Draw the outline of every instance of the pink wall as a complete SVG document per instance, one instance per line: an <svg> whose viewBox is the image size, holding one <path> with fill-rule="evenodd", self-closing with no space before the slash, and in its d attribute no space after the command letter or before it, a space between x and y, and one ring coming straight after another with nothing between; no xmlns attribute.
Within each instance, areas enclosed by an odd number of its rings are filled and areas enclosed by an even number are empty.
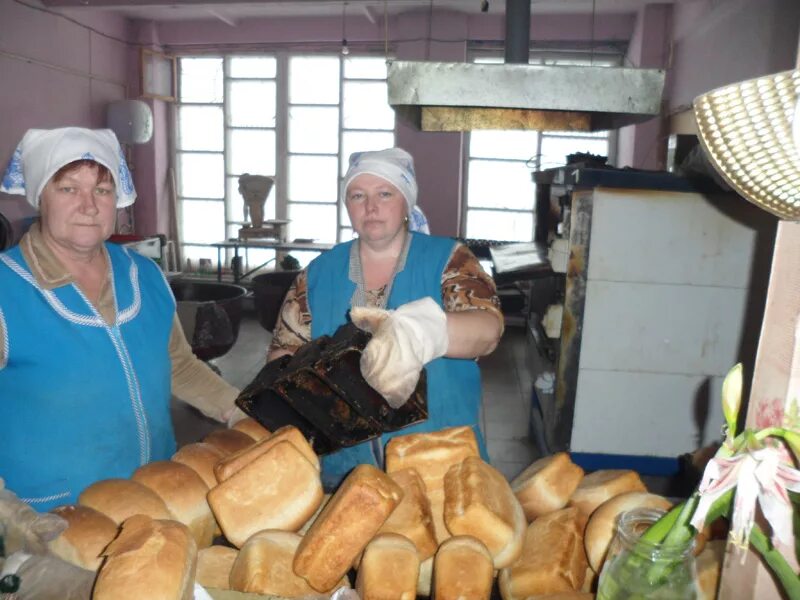
<svg viewBox="0 0 800 600"><path fill-rule="evenodd" d="M666 69L668 65L671 27L672 5L666 4L646 4L637 15L635 28L629 46L625 65L634 67ZM664 130L664 119L654 118L640 124L619 129L616 166L623 167L627 166L645 169L663 169L665 165L666 141Z"/></svg>
<svg viewBox="0 0 800 600"><path fill-rule="evenodd" d="M675 4L671 87L668 93L668 108L672 113L687 109L697 95L726 84L794 68L800 29L800 3L796 0L730 0L723 2L712 0L698 0L694 2L684 2Z"/></svg>
<svg viewBox="0 0 800 600"><path fill-rule="evenodd" d="M106 104L126 97L126 45L93 32L85 27L56 16L32 9L9 0L0 0L0 79L2 86L0 101L0 167L4 169L16 145L28 128L49 128L68 125L104 127ZM129 25L125 19L103 13L88 14L81 11L63 11L68 15L87 26L122 40L127 39ZM0 211L13 223L19 235L20 221L35 214L22 197L0 194Z"/></svg>
<svg viewBox="0 0 800 600"><path fill-rule="evenodd" d="M303 46L324 43L340 44L342 33L341 17L329 18L254 19L237 23L236 27L213 21L191 22L164 22L157 25L159 42L176 52L189 52L222 46L228 49L266 44ZM433 234L456 235L459 231L462 188L463 152L463 134L420 132L399 120L396 129L397 144L407 149L415 158L420 194L419 203L429 220ZM464 61L467 57L467 40L499 41L504 38L504 19L493 15L473 15L435 10L431 22L427 10L405 14L389 20L388 34L389 42L398 58L411 60ZM568 41L587 42L592 36L591 20L588 16L564 15L536 15L535 10L532 19L532 39L537 42ZM347 37L350 44L367 43L381 47L384 42L383 20L379 18L373 24L359 11L347 15ZM594 23L594 37L599 40L627 41L632 33L634 15L599 15ZM137 214L137 223L143 220ZM142 172L149 166L142 165Z"/></svg>

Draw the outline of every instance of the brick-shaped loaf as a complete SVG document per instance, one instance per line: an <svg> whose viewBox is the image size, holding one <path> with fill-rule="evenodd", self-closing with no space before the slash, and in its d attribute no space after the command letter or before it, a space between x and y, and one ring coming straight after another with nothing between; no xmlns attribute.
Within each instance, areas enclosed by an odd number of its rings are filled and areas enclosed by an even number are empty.
<svg viewBox="0 0 800 600"><path fill-rule="evenodd" d="M402 489L385 473L370 465L363 464L356 467L343 482L304 537L299 547L293 563L294 572L304 578L316 590L322 592L329 590L347 573L357 556L375 535L401 500L403 495Z"/></svg>
<svg viewBox="0 0 800 600"><path fill-rule="evenodd" d="M323 492L319 470L292 444L286 441L276 445L208 492L208 501L217 520L227 539L240 548L252 534L265 529L296 531L313 515L323 498Z"/></svg>

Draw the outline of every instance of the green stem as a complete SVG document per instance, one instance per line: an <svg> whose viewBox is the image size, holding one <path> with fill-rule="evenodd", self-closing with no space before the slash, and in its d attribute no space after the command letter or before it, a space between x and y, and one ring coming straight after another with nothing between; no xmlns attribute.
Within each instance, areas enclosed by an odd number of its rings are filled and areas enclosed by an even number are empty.
<svg viewBox="0 0 800 600"><path fill-rule="evenodd" d="M790 600L800 600L800 579L780 552L774 547L758 525L755 525L751 531L749 541L764 559L771 569L779 581Z"/></svg>

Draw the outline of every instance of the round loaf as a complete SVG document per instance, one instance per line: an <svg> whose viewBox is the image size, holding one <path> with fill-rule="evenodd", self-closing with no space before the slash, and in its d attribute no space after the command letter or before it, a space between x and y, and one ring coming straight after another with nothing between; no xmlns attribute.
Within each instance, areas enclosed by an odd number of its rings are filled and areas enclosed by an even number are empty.
<svg viewBox="0 0 800 600"><path fill-rule="evenodd" d="M667 499L661 496L644 492L629 492L611 498L598 507L592 514L585 529L584 540L586 552L591 568L596 572L600 572L610 544L615 534L618 518L622 513L636 508L647 508L668 511L672 505Z"/></svg>
<svg viewBox="0 0 800 600"><path fill-rule="evenodd" d="M250 592L287 598L294 598L309 595L317 595L316 591L301 577L293 573L292 564L302 537L294 533L276 530L264 530L252 535L242 547L233 564L230 575L230 589L242 592ZM345 577L337 582L334 589L349 585Z"/></svg>
<svg viewBox="0 0 800 600"><path fill-rule="evenodd" d="M188 527L198 547L203 548L211 545L216 525L214 517L206 499L209 488L194 470L183 464L171 461L157 461L142 466L133 473L131 479L144 485L151 489L163 500L175 519Z"/></svg>
<svg viewBox="0 0 800 600"><path fill-rule="evenodd" d="M145 515L154 519L174 519L164 501L154 492L144 485L135 481L120 479L110 479L97 482L86 488L79 496L78 503L83 506L87 506L104 514L110 518L118 525L133 515Z"/></svg>
<svg viewBox="0 0 800 600"><path fill-rule="evenodd" d="M522 507L528 522L532 522L535 518L560 509L565 506L583 478L584 472L582 468L572 462L568 454L564 452L556 454L537 460L511 481L511 487Z"/></svg>
<svg viewBox="0 0 800 600"><path fill-rule="evenodd" d="M358 570L356 582L356 589L361 600L415 600L420 568L420 560L415 544L402 535L391 533L383 533L375 536L365 548Z"/></svg>
<svg viewBox="0 0 800 600"><path fill-rule="evenodd" d="M185 445L177 451L170 460L190 466L203 480L210 489L218 483L214 473L214 465L226 455L216 447L208 443L202 442Z"/></svg>
<svg viewBox="0 0 800 600"><path fill-rule="evenodd" d="M230 589L230 585L229 580L232 567L238 555L238 550L226 546L214 545L198 551L196 582L202 586L219 589L226 590Z"/></svg>
<svg viewBox="0 0 800 600"><path fill-rule="evenodd" d="M232 429L221 429L210 432L203 440L203 441L212 445L222 452L225 456L235 453L248 447L255 443L254 439L245 433Z"/></svg>
<svg viewBox="0 0 800 600"><path fill-rule="evenodd" d="M48 547L53 554L70 563L85 569L96 571L100 566L103 559L101 554L108 544L116 537L118 530L117 524L109 517L90 507L77 505L68 505L55 508L51 512L66 520L68 524L67 529L56 538L48 543Z"/></svg>
<svg viewBox="0 0 800 600"><path fill-rule="evenodd" d="M600 470L587 475L583 478L570 499L568 505L577 507L587 519L596 508L609 499L626 492L647 492L646 487L637 473L631 470Z"/></svg>
<svg viewBox="0 0 800 600"><path fill-rule="evenodd" d="M482 542L470 536L454 536L442 543L434 557L433 578L433 597L437 600L456 600L465 598L486 600L490 598L494 577L494 571L491 554Z"/></svg>
<svg viewBox="0 0 800 600"><path fill-rule="evenodd" d="M261 440L270 435L270 431L264 427L254 419L250 417L247 417L239 421L232 426L232 429L243 432L255 440L256 442Z"/></svg>

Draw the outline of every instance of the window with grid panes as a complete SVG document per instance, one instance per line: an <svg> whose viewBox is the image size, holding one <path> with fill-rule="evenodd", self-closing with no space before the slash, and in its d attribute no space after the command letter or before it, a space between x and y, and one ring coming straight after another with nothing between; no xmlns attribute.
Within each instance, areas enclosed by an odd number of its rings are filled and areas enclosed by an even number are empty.
<svg viewBox="0 0 800 600"><path fill-rule="evenodd" d="M246 217L237 179L243 173L273 176L276 180L265 205L265 219L288 218L287 238L332 243L352 238L352 232L340 194L340 177L346 170L350 152L379 149L394 146L394 114L387 101L385 57L286 54L278 53L269 56L181 57L176 145L182 240L185 256L193 260L208 258L216 264L216 250L208 244L236 236ZM273 250L248 249L245 258L247 271L275 259ZM305 266L315 255L301 251L293 255Z"/></svg>
<svg viewBox="0 0 800 600"><path fill-rule="evenodd" d="M535 228L535 185L532 180L532 173L539 170L565 165L567 154L582 152L609 156L609 132L554 132L495 130L476 131L468 133L465 204L463 230L466 238L515 241L532 241ZM619 57L582 57L534 53L529 61L533 64L553 64L611 66L619 64ZM498 56L474 57L475 62L502 63L503 59Z"/></svg>

